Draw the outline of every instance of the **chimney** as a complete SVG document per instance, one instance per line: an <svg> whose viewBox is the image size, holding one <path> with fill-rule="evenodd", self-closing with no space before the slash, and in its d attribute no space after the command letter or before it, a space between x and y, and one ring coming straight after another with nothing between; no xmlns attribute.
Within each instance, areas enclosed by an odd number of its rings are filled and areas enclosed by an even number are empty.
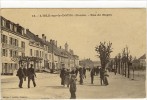
<svg viewBox="0 0 147 100"><path fill-rule="evenodd" d="M36 35L37 37L39 36L37 35Z"/></svg>

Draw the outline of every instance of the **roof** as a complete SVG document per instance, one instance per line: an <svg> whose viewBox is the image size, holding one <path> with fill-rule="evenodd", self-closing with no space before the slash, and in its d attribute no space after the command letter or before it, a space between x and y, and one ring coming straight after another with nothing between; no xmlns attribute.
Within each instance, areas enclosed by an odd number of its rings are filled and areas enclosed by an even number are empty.
<svg viewBox="0 0 147 100"><path fill-rule="evenodd" d="M16 33L14 30L15 29L11 29L5 26L5 27L1 25L1 29L12 33L13 34L17 35L23 38L28 39L27 35L25 33L21 33L17 31ZM5 21L10 23L14 26L17 26L15 27L22 29L20 30L24 30L24 28L20 25L13 22L1 16L0 17L2 21L2 19L5 20Z"/></svg>
<svg viewBox="0 0 147 100"><path fill-rule="evenodd" d="M146 59L146 54L142 55L139 59L139 60L142 59Z"/></svg>
<svg viewBox="0 0 147 100"><path fill-rule="evenodd" d="M35 42L39 42L41 46L45 45L45 44L42 40L42 39L37 36L29 30L27 28L26 30L26 34L28 38L35 41Z"/></svg>

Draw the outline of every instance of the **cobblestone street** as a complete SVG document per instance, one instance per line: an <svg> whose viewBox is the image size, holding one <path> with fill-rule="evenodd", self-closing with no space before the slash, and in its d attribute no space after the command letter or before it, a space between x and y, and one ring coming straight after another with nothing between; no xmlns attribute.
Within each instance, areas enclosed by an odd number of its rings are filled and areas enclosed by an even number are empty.
<svg viewBox="0 0 147 100"><path fill-rule="evenodd" d="M145 96L145 79L139 78L134 79L136 80L132 80L120 75L114 75L114 73L108 73L109 75L108 79L109 81L109 85L107 86L101 86L100 84L100 80L99 76L95 76L94 79L94 84L90 84L90 75L88 71L86 79L84 79L84 83L83 85L79 85L78 80L79 82L79 78L78 77L77 84L77 90L76 95L77 93L77 99L86 99L93 98L91 99L110 98L144 98ZM18 98L25 99L27 98L32 99L38 98L39 99L61 99L59 98L65 99L69 99L70 97L70 93L68 88L60 85L60 79L59 74L39 73L37 73L36 84L37 82L37 87L34 88L32 83L31 82L31 87L29 90L27 87L27 81L24 81L22 89L18 88L18 78L13 76L11 77L3 78L1 83L2 87L2 95L4 99L14 99Z"/></svg>

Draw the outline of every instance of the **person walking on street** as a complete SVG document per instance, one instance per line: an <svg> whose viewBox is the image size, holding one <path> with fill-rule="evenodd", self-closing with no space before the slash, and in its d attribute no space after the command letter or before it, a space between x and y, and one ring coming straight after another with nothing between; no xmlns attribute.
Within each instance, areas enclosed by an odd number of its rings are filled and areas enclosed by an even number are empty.
<svg viewBox="0 0 147 100"><path fill-rule="evenodd" d="M81 86L83 83L83 68L79 68L79 70L80 82Z"/></svg>
<svg viewBox="0 0 147 100"><path fill-rule="evenodd" d="M76 77L73 73L73 75L71 75L70 83L69 86L70 84L69 92L70 90L71 95L70 99L76 99Z"/></svg>
<svg viewBox="0 0 147 100"><path fill-rule="evenodd" d="M102 68L100 68L100 80L102 86L104 83L104 69Z"/></svg>
<svg viewBox="0 0 147 100"><path fill-rule="evenodd" d="M70 69L67 69L65 72L65 83L67 86L68 87L69 87L70 75Z"/></svg>
<svg viewBox="0 0 147 100"><path fill-rule="evenodd" d="M24 65L23 70L25 76L24 77L24 81L26 81L27 74L27 70L25 66Z"/></svg>
<svg viewBox="0 0 147 100"><path fill-rule="evenodd" d="M76 76L77 77L78 72L78 68L76 66L76 72L75 70Z"/></svg>
<svg viewBox="0 0 147 100"><path fill-rule="evenodd" d="M64 87L65 83L65 74L66 72L64 66L61 70L60 76L61 80L61 85L63 85Z"/></svg>
<svg viewBox="0 0 147 100"><path fill-rule="evenodd" d="M94 74L94 68L92 68L90 73L91 79L91 84L93 84L95 72Z"/></svg>
<svg viewBox="0 0 147 100"><path fill-rule="evenodd" d="M86 78L86 69L87 68L83 67L83 77Z"/></svg>
<svg viewBox="0 0 147 100"><path fill-rule="evenodd" d="M22 66L18 69L16 76L18 76L19 80L19 88L24 88L22 87L23 81L24 76L25 76L23 71Z"/></svg>
<svg viewBox="0 0 147 100"><path fill-rule="evenodd" d="M107 71L104 71L104 83L106 86L109 85L107 77L109 77L109 74L108 76Z"/></svg>
<svg viewBox="0 0 147 100"><path fill-rule="evenodd" d="M32 80L34 87L36 87L35 78L36 76L35 71L33 67L33 65L32 63L30 68L28 68L28 88L30 88L30 80Z"/></svg>

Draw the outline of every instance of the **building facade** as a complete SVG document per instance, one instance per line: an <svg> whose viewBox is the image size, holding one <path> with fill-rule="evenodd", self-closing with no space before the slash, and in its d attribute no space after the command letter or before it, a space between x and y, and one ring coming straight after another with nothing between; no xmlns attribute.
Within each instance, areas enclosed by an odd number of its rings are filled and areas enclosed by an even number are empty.
<svg viewBox="0 0 147 100"><path fill-rule="evenodd" d="M80 66L79 65L79 57L76 55L74 55L72 50L68 50L68 45L69 44L65 43L65 48L61 48L61 46L58 47L57 45L57 41L53 40L48 41L47 39L46 41L46 37L43 33L41 38L37 35L36 35L28 29L26 29L20 25L10 21L1 16L0 18L1 22L1 74L13 74L14 71L18 69L21 65L25 66L28 68L30 64L33 64L35 69L35 70L46 69L61 69L63 64L65 68L67 68Z"/></svg>

